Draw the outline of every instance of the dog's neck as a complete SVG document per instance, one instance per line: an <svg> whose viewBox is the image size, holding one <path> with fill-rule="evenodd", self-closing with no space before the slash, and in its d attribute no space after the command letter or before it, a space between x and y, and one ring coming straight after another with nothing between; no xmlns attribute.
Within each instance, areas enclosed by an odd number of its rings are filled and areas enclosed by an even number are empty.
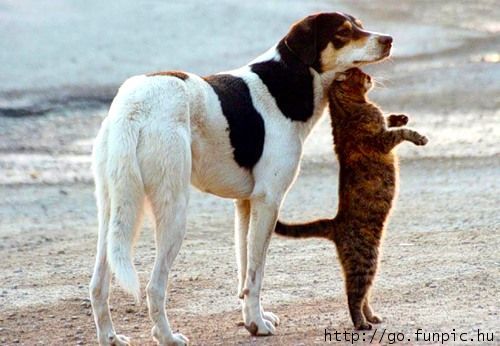
<svg viewBox="0 0 500 346"><path fill-rule="evenodd" d="M279 43L277 43L260 55L255 58L255 59L248 63L248 65L252 65L258 63L268 61L279 60L280 58L278 51L278 47L277 49Z"/></svg>
<svg viewBox="0 0 500 346"><path fill-rule="evenodd" d="M334 71L321 72L303 62L286 44L283 39L267 51L249 63L246 67L251 69L256 65L269 65L276 69L275 77L278 78L285 76L287 85L297 83L298 90L304 90L304 97L307 92L301 84L307 78L311 79L314 105L312 112L307 121L293 121L294 125L299 129L299 135L303 141L305 140L315 125L322 116L327 104L327 92L338 71ZM293 101L297 103L297 107L301 107L300 99L301 91L295 93L296 97ZM303 102L307 102L306 97Z"/></svg>
<svg viewBox="0 0 500 346"><path fill-rule="evenodd" d="M337 77L338 73L344 72L345 68L342 68L325 71L319 71L314 68L303 63L299 58L286 44L284 40L282 40L261 56L262 58L267 57L269 61L271 58L275 60L279 59L283 61L288 64L300 64L308 67L310 72L315 78L319 77L321 81L321 85L325 93L327 91L335 78Z"/></svg>
<svg viewBox="0 0 500 346"><path fill-rule="evenodd" d="M254 59L248 65L269 61L281 61L290 66L291 68L291 72L293 72L293 66L307 67L312 76L321 80L321 85L325 94L327 90L328 90L333 81L337 76L338 73L344 72L345 68L330 70L324 72L318 71L314 68L303 63L297 55L288 47L283 39L282 39L265 52ZM299 68L300 72L302 74L303 68Z"/></svg>

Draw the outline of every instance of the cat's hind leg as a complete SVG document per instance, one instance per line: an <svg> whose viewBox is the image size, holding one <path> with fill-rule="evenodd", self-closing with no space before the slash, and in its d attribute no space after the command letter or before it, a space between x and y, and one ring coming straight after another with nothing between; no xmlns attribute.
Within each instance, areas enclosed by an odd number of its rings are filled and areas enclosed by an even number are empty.
<svg viewBox="0 0 500 346"><path fill-rule="evenodd" d="M367 321L371 323L377 324L382 322L383 321L379 316L375 314L371 306L370 301L370 294L368 293L365 298L364 302L363 303L363 313Z"/></svg>
<svg viewBox="0 0 500 346"><path fill-rule="evenodd" d="M355 329L360 330L370 330L373 326L368 322L377 323L378 319L372 318L375 316L366 300L375 276L378 264L378 244L370 242L365 239L356 237L355 239L345 239L345 241L337 242L337 248L340 260L344 270L345 276L346 291L348 299L349 310Z"/></svg>

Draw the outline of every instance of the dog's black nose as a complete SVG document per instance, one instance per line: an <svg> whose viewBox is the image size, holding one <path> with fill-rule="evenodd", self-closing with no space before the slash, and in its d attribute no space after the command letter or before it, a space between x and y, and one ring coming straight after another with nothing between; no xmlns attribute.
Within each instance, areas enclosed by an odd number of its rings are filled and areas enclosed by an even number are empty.
<svg viewBox="0 0 500 346"><path fill-rule="evenodd" d="M393 39L391 36L387 36L384 35L380 36L379 35L378 41L379 43L384 45L388 45L392 43Z"/></svg>

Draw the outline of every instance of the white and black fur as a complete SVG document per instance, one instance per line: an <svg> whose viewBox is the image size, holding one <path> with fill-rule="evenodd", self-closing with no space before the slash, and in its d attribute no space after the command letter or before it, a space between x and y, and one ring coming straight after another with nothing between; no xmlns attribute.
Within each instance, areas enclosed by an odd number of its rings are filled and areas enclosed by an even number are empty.
<svg viewBox="0 0 500 346"><path fill-rule="evenodd" d="M327 101L326 92L336 73L352 67L382 60L390 54L391 37L364 30L359 22L349 15L338 13L324 13L310 16L296 23L277 45L248 65L235 70L202 78L195 75L179 72L167 72L132 77L121 86L102 125L94 145L93 162L99 223L96 263L90 287L90 294L99 343L103 345L127 345L129 339L115 333L110 314L108 303L111 276L113 272L121 286L139 299L140 284L132 262L133 244L139 233L145 201L150 203L154 214L157 251L151 279L147 286L147 297L149 313L154 325L152 331L153 338L161 345L185 345L189 340L181 334L172 332L164 308L168 274L185 235L190 183L200 190L235 200L235 241L244 324L252 335L274 334L280 319L262 308L260 294L267 250L282 200L297 175L304 142L323 113Z"/></svg>

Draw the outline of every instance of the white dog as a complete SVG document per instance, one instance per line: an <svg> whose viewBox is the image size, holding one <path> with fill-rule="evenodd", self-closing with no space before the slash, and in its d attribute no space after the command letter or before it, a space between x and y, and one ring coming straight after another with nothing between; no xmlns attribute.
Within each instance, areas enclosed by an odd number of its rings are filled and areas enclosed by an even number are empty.
<svg viewBox="0 0 500 346"><path fill-rule="evenodd" d="M185 345L189 340L181 334L172 332L164 308L168 275L185 235L190 183L201 190L223 197L235 199L235 232L240 294L244 323L252 335L271 335L280 321L274 314L263 310L260 296L267 248L275 225L282 200L297 174L304 142L323 112L327 102L326 92L336 73L357 66L382 60L390 54L392 37L364 30L360 22L351 16L340 13L322 13L307 17L293 25L287 35L266 53L242 68L204 78L183 72L165 72L132 77L121 86L101 127L94 146L93 161L99 221L99 233L95 268L90 287L90 292L99 343L103 345L128 345L128 338L115 333L108 305L109 290L112 271L123 288L139 299L140 284L132 262L133 243L139 232L145 199L150 202L155 219L157 253L153 271L147 290L149 313L153 323L152 335L160 345Z"/></svg>

